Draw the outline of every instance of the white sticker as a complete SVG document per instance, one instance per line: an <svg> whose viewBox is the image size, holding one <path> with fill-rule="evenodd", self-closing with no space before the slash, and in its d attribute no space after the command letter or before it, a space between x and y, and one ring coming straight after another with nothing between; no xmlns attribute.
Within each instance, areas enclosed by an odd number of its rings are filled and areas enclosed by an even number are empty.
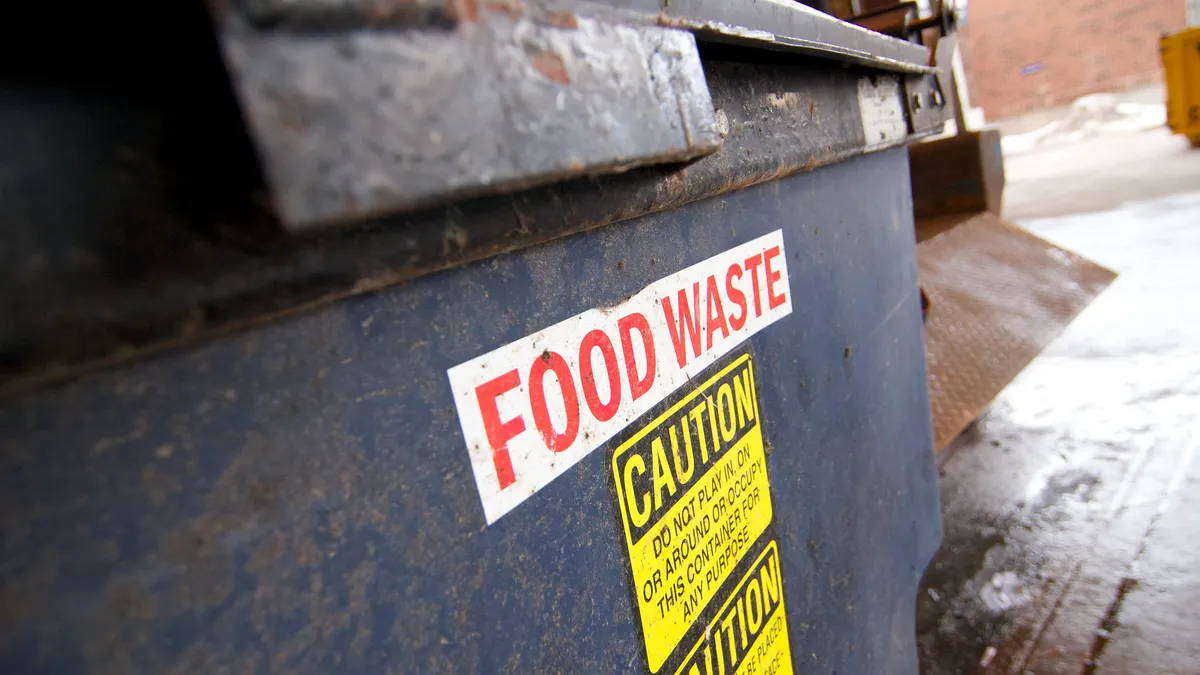
<svg viewBox="0 0 1200 675"><path fill-rule="evenodd" d="M858 82L858 98L866 147L873 147L898 143L907 137L907 125L901 99L900 83L897 77L892 76L861 77Z"/></svg>
<svg viewBox="0 0 1200 675"><path fill-rule="evenodd" d="M566 471L691 378L752 335L792 312L792 307L782 232L777 230L652 283L626 301L611 307L592 309L451 368L448 375L487 522L491 524Z"/></svg>

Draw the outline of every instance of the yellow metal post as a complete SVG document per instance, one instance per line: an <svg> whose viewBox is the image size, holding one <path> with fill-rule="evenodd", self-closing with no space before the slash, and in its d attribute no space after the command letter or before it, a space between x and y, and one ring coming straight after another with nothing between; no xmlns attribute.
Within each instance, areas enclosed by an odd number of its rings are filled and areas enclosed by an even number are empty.
<svg viewBox="0 0 1200 675"><path fill-rule="evenodd" d="M1187 136L1194 147L1200 147L1200 27L1193 27L1161 38L1160 49L1167 92L1167 123L1173 132Z"/></svg>

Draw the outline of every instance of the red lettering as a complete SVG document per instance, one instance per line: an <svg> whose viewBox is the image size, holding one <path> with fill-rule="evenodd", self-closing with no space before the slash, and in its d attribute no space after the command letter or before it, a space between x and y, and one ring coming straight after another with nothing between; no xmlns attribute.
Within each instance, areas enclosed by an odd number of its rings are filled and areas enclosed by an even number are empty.
<svg viewBox="0 0 1200 675"><path fill-rule="evenodd" d="M757 254L745 260L745 268L752 278L753 282L753 295L756 317L762 316L761 301L761 290L757 268L762 262L762 254Z"/></svg>
<svg viewBox="0 0 1200 675"><path fill-rule="evenodd" d="M782 273L777 270L772 271L772 259L779 256L781 252L778 245L764 251L764 269L766 278L769 309L773 309L785 303L786 301L786 293L779 295L775 294L774 284L781 280Z"/></svg>
<svg viewBox="0 0 1200 675"><path fill-rule="evenodd" d="M529 374L531 407L535 425L540 432L548 449L554 452L561 452L567 449L574 441L579 431L580 419L578 398L571 373L568 365L563 357L556 352L546 351L534 361ZM567 418L566 430L560 434L555 432L551 421L544 390L544 378L549 370L555 374L564 401Z"/></svg>
<svg viewBox="0 0 1200 675"><path fill-rule="evenodd" d="M492 456L500 488L505 489L516 481L507 445L508 441L526 430L525 424L521 416L505 421L501 420L497 403L499 396L520 386L520 378L518 373L515 369L476 387L476 394L486 435L492 450Z"/></svg>
<svg viewBox="0 0 1200 675"><path fill-rule="evenodd" d="M664 313L679 366L684 367L687 361L687 352L684 340L688 339L691 343L694 356L700 356L700 333L699 282L693 282L692 307L688 308L686 288L678 291L679 317L677 324L672 310L672 306L669 297L665 296L660 300Z"/></svg>
<svg viewBox="0 0 1200 675"><path fill-rule="evenodd" d="M618 321L618 325L623 355L633 400L637 400L648 391L654 380L656 372L656 355L649 324L645 316L639 313L633 313L622 318ZM646 358L646 373L639 378L637 371L637 366L633 351L632 332L635 328L641 336Z"/></svg>
<svg viewBox="0 0 1200 675"><path fill-rule="evenodd" d="M601 330L592 330L583 338L580 348L579 358L581 375L581 382L585 400L594 417L600 422L609 421L616 413L621 403L621 386L617 366L617 357L610 338ZM592 355L598 346L604 361L609 387L609 400L605 403L601 403L597 389L592 359Z"/></svg>
<svg viewBox="0 0 1200 675"><path fill-rule="evenodd" d="M726 290L729 297L737 307L741 310L740 315L736 316L731 312L729 316L729 324L732 330L736 331L741 329L745 324L747 317L748 307L744 293L734 285L734 277L740 279L743 275L740 265L734 263L729 266L726 276Z"/></svg>
<svg viewBox="0 0 1200 675"><path fill-rule="evenodd" d="M714 275L709 275L707 281L706 297L707 311L707 319L706 328L707 338L706 349L712 349L715 328L720 329L723 338L728 338L729 331L717 282Z"/></svg>

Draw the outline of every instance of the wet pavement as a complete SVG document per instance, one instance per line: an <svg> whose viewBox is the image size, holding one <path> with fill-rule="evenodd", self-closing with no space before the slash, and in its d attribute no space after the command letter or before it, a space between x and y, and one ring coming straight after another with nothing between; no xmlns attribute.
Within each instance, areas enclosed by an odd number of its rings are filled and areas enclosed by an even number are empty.
<svg viewBox="0 0 1200 675"><path fill-rule="evenodd" d="M979 673L1115 675L1139 673L1195 675L1200 673L1200 483L1200 317L1200 191L1126 205L1113 211L1022 222L1032 232L1116 270L1121 276L1001 394L980 420L939 456L945 531L944 545L928 569L918 599L918 636L923 674Z"/></svg>

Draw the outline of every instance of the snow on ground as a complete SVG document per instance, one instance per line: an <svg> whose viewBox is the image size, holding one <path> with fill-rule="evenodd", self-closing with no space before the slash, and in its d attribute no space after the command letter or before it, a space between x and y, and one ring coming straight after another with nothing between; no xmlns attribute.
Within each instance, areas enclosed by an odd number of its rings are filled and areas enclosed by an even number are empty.
<svg viewBox="0 0 1200 675"><path fill-rule="evenodd" d="M1001 131L1015 132L1003 136L1006 181L1003 214L1010 219L1036 218L1114 209L1125 203L1200 190L1200 150L1191 148L1186 138L1173 134L1165 127L1165 91L1159 85L1117 93L1085 96L1071 105L996 122Z"/></svg>
<svg viewBox="0 0 1200 675"><path fill-rule="evenodd" d="M1006 156L1024 153L1035 149L1073 143L1082 140L1108 134L1136 133L1163 127L1166 123L1166 111L1164 103L1150 103L1123 101L1119 95L1106 93L1085 96L1077 100L1069 109L1066 116L1027 133L1002 137L1002 149Z"/></svg>

